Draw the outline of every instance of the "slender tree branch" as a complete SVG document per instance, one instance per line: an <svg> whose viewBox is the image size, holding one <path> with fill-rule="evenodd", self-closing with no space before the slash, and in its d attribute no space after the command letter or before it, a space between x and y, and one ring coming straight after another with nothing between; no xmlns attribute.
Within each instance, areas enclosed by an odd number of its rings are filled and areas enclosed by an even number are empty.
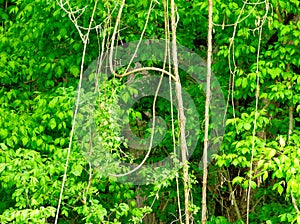
<svg viewBox="0 0 300 224"><path fill-rule="evenodd" d="M298 207L295 199L292 191L291 192L292 203L294 207L297 212L298 214L299 212L299 208Z"/></svg>
<svg viewBox="0 0 300 224"><path fill-rule="evenodd" d="M177 24L175 12L175 4L174 0L171 0L171 19L172 41L172 55L174 70L174 74L176 79L175 83L176 89L176 93L178 104L179 121L180 129L180 143L181 153L183 168L183 175L184 193L185 215L185 224L189 224L190 219L189 204L189 193L190 189L187 156L188 151L187 148L185 132L186 117L185 117L183 104L182 93L181 94L182 89L180 81L178 65L177 50L177 45L176 40L177 42L176 34Z"/></svg>
<svg viewBox="0 0 300 224"><path fill-rule="evenodd" d="M79 107L80 96L81 92L81 86L83 77L84 65L86 51L87 47L88 39L90 33L90 29L88 29L87 34L86 32L85 38L82 39L84 47L83 50L82 54L81 67L80 74L80 78L78 86L78 90L75 108L73 119L72 127L70 135L70 139L68 148L65 166L61 188L56 214L54 223L57 224L63 195L65 185L67 178L67 173L69 162L71 151L73 139L73 136L75 131L75 127L77 115ZM89 25L89 27L91 27L95 12L98 1L99 0L96 0L93 10ZM77 27L76 23L73 24Z"/></svg>
<svg viewBox="0 0 300 224"><path fill-rule="evenodd" d="M240 220L242 218L240 212L239 207L238 207L234 192L232 186L230 182L230 176L228 170L223 169L224 172L226 176L228 186L232 199L235 210L238 220Z"/></svg>
<svg viewBox="0 0 300 224"><path fill-rule="evenodd" d="M259 66L259 61L261 46L262 32L263 28L263 24L261 24L259 24L259 29L258 46L256 60L256 86L255 105L255 110L254 125L252 135L252 141L251 154L250 165L249 178L248 185L247 200L246 223L249 224L250 203L252 175L253 169L253 163L255 144L255 138L256 134L257 120L259 115L258 110L258 106L260 90L260 85ZM268 0L266 0L266 9L268 12ZM265 20L262 20L264 24ZM265 17L267 14L266 12Z"/></svg>
<svg viewBox="0 0 300 224"><path fill-rule="evenodd" d="M113 65L112 61L114 45L116 37L117 30L121 19L123 8L125 4L125 0L122 0L122 1L118 14L116 22L112 36L111 41L110 52L109 57L109 61L110 69L112 74L116 74L115 73L113 69Z"/></svg>
<svg viewBox="0 0 300 224"><path fill-rule="evenodd" d="M212 37L213 19L212 21L213 15L213 2L212 0L208 0L208 26L207 41L208 45L207 54L207 64L206 85L206 92L205 113L205 128L204 139L203 160L203 172L202 193L202 224L206 223L207 219L206 215L207 211L207 204L206 200L207 194L207 179L208 173L207 163L208 143L209 121L209 112L211 93L211 88L210 84L211 80L211 76L212 70L211 72L212 56Z"/></svg>

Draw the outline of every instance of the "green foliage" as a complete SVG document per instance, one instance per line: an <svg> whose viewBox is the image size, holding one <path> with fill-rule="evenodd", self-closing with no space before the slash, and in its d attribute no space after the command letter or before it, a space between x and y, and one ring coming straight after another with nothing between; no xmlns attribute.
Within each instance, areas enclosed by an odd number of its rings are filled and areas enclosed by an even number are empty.
<svg viewBox="0 0 300 224"><path fill-rule="evenodd" d="M225 96L229 96L225 134L221 148L210 168L208 192L208 223L243 223L246 213L247 187L251 185L250 210L250 223L300 223L300 216L296 209L300 206L300 127L300 53L299 48L300 26L299 16L300 12L299 1L271 0L266 14L266 5L256 3L243 5L243 1L216 1L214 3L214 60L213 69L218 78ZM77 86L83 47L80 35L64 11L53 0L0 1L0 144L0 223L53 223L56 212L70 139L74 109L75 90ZM182 193L181 169L176 173L161 172L164 179L156 184L141 186L117 182L116 178L108 178L107 171L120 170L119 161L132 164L140 162L145 154L136 155L120 135L123 122L127 120L137 137L148 138L151 132L150 126L153 98L145 97L135 104L128 114L124 114L118 105L119 101L129 102L130 96L138 93L136 88L127 88L128 92L122 92L126 79L101 80L100 95L94 91L82 91L82 99L95 98L95 105L80 104L67 175L58 223L140 223L146 220L169 223L178 218L178 198L175 177L179 177L179 189ZM206 56L207 2L177 1L179 19L177 33L178 42L193 50L202 56ZM151 1L136 1L128 0L124 8L118 38L119 44L139 39L144 27ZM172 121L170 104L160 97L156 103L157 115L163 118L167 126L164 139L155 147L146 163L151 164L173 154ZM190 207L196 223L200 221L202 172L199 168L203 142L203 131L198 129L199 141L190 161L193 201ZM154 4L143 38L165 38L163 4ZM182 85L194 101L202 122L204 106L203 93L185 72L181 71ZM112 24L116 19L120 1L99 1L94 21L103 24L110 15ZM104 37L103 27L91 31L84 68L98 56L99 44ZM86 7L78 22L78 26L87 26L93 9L93 1L88 2L72 1L70 6L77 9ZM93 149L90 144L91 137L86 127L93 127L92 131L99 137L92 140ZM259 55L257 59L260 24L263 28ZM175 109L175 141L178 141L178 123ZM259 76L259 101L256 109L257 76ZM243 221L239 219L233 202L237 205ZM160 66L153 60L143 64ZM251 183L249 169L252 164L253 170ZM178 195L183 209L183 194ZM111 36L112 28L108 27L107 31ZM239 20L235 31L233 25ZM138 199L144 197L142 204ZM192 121L189 128L194 128ZM119 92L124 94L117 98Z"/></svg>
<svg viewBox="0 0 300 224"><path fill-rule="evenodd" d="M232 89L232 101L229 105L229 117L226 122L227 128L221 151L223 154L215 155L217 167L226 167L231 175L232 184L236 190L248 187L250 160L252 152L254 169L253 178L251 183L252 193L250 205L256 207L250 218L255 223L267 222L265 223L297 222L297 216L295 209L299 201L299 179L297 169L299 158L299 140L299 128L297 122L299 115L295 110L299 104L299 90L298 86L299 70L299 46L298 36L299 32L299 2L271 1L273 9L266 19L266 23L263 27L263 33L258 64L257 63L258 32L255 28L262 20L262 16L266 11L265 5L246 5L241 17L246 19L242 19L238 26L234 40L234 49L230 49L233 55L229 55L229 43L232 33L232 27L225 28L222 24L235 23L239 10L228 11L229 5L218 1L214 7L218 10L218 3L224 10L215 17L215 22L221 24L220 28L216 28L217 42L220 46L219 56L215 65L215 70L230 66L234 76L234 85ZM257 89L257 76L259 76L259 89L258 116L256 121L254 120L255 114L255 96ZM267 188L264 196L257 197L260 193L260 188ZM237 201L241 213L246 213L241 204ZM256 125L256 135L253 140L254 121ZM241 8L242 1L239 6L234 2L232 7ZM287 7L287 14L283 14L283 7ZM290 194L295 195L293 203ZM231 65L227 63L229 56ZM269 197L272 203L267 202ZM255 72L258 65L258 72Z"/></svg>

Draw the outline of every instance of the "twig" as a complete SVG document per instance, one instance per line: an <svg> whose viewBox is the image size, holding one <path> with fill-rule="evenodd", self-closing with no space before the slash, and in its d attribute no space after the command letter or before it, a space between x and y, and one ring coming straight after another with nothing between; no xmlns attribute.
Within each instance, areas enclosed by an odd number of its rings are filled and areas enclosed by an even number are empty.
<svg viewBox="0 0 300 224"><path fill-rule="evenodd" d="M227 180L228 187L230 192L230 194L232 197L233 204L235 209L238 220L240 220L242 218L240 212L239 208L237 204L234 192L232 188L232 186L230 182L230 178L228 170L225 170L223 167L223 170L226 176Z"/></svg>
<svg viewBox="0 0 300 224"><path fill-rule="evenodd" d="M298 213L299 213L299 209L297 205L296 201L293 195L293 194L292 190L291 193L292 203L294 207L297 212Z"/></svg>

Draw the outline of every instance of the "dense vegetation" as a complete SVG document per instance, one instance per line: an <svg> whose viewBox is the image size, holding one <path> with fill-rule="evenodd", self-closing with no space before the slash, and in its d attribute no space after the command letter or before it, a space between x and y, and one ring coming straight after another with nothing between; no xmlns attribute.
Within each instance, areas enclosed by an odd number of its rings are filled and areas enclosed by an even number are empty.
<svg viewBox="0 0 300 224"><path fill-rule="evenodd" d="M85 45L84 70L99 56L102 49L107 50L110 45L121 1L72 1L70 6L76 14L76 20L59 6L67 2L49 0L0 0L0 196L0 223L54 223L62 191L58 223L180 223L180 214L184 221L183 173L180 168L173 172L161 171L159 181L141 185L108 175L113 169L121 169L110 161L119 160L128 164L141 163L146 153L137 153L122 136L122 119L127 120L136 136L148 139L151 134L151 125L153 97L144 97L133 103L129 116L124 116L119 102L128 102L130 96L139 94L134 86L124 91L132 79L155 74L152 70L132 77L103 79L98 89L99 95L84 90L81 97L94 97L98 109L93 115L94 127L98 134L101 144L97 150L107 156L98 161L91 161L84 150L90 137L84 124L89 124L90 105L81 106L76 121L80 125L73 129L79 133L70 140L77 90L80 80L81 62ZM226 127L222 145L209 165L208 192L208 223L245 223L249 218L249 223L300 223L300 48L300 0L233 1L214 0L213 71L221 87L226 102ZM138 40L143 33L143 39L169 39L164 20L169 16L169 7L165 1L138 1L128 0L125 4L119 26L115 45L121 45ZM201 195L202 175L201 162L204 134L204 109L205 97L201 88L185 71L181 70L180 75L183 88L193 100L200 119L188 122L190 130L195 130L195 122L200 128L192 135L198 135L195 150L189 159L189 177L191 222L201 223ZM176 1L178 17L177 32L177 42L205 58L207 47L207 1ZM159 162L167 156L172 157L179 130L176 109L171 109L170 102L159 96L156 102L156 114L165 120L163 140L156 144L145 164ZM139 65L163 68L163 62L148 58ZM83 41L96 4L96 10L86 45ZM147 178L147 172L141 172L142 178ZM64 174L68 157L68 164L64 180Z"/></svg>

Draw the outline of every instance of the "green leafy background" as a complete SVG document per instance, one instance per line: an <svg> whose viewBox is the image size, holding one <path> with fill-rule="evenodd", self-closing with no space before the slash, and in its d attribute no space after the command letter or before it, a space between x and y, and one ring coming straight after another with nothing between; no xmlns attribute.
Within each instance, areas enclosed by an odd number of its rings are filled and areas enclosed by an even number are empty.
<svg viewBox="0 0 300 224"><path fill-rule="evenodd" d="M257 51L259 42L257 26L266 12L266 4L247 4L242 12L243 1L226 1L215 0L214 5L214 57L213 70L219 81L225 97L229 96L225 135L220 150L209 167L208 204L208 223L244 223L246 215L246 202L255 115L256 67L259 66L259 80L260 90L254 151L250 217L250 223L300 223L300 214L296 207L300 205L300 52L299 48L300 32L300 9L298 0L270 0L269 11L263 26L259 61L257 65ZM78 32L64 11L52 0L16 1L0 0L0 193L0 223L53 223L58 203L69 143L76 89L78 84L83 45ZM115 178L109 178L96 169L92 169L82 153L79 141L74 138L58 223L170 223L178 218L177 194L175 176L179 176L179 190L183 192L181 173L171 175L162 182L143 186L117 182ZM124 86L126 79L106 80L103 90L104 94L99 97L101 108L95 115L97 129L104 140L103 150L126 162L138 162L142 158L135 158L119 137L119 122L110 118L111 111L118 113L117 94ZM189 1L177 1L178 18L177 41L205 58L206 52L207 12L207 2ZM124 43L139 39L146 19L149 1L136 1L128 0L121 19L118 43ZM200 129L198 147L189 161L193 200L190 207L195 223L200 223L202 171L199 167L204 135ZM129 118L134 132L142 137L150 133L146 124L150 119L145 111L151 111L153 99L146 98L132 109ZM144 38L165 38L163 4L156 4L150 15ZM183 86L193 98L203 121L204 97L200 88L182 71L181 76ZM109 8L113 23L117 16L118 1L100 1L97 7L95 19L98 23L104 22ZM149 161L156 162L171 154L173 145L169 128L164 141L153 150ZM85 69L98 55L98 41L103 39L102 33L91 30L85 61ZM70 4L75 8L88 7L78 22L82 26L87 26L92 13L94 0L86 2L75 1ZM170 128L171 116L170 109L164 100L157 100L158 115L163 116ZM228 54L234 27L225 25L235 23L241 14L242 19L237 26L232 55ZM234 77L230 72L234 55L236 67ZM241 217L235 212L233 200L235 200ZM290 119L294 130L289 134ZM174 130L178 132L177 121ZM148 65L156 64L148 61Z"/></svg>

